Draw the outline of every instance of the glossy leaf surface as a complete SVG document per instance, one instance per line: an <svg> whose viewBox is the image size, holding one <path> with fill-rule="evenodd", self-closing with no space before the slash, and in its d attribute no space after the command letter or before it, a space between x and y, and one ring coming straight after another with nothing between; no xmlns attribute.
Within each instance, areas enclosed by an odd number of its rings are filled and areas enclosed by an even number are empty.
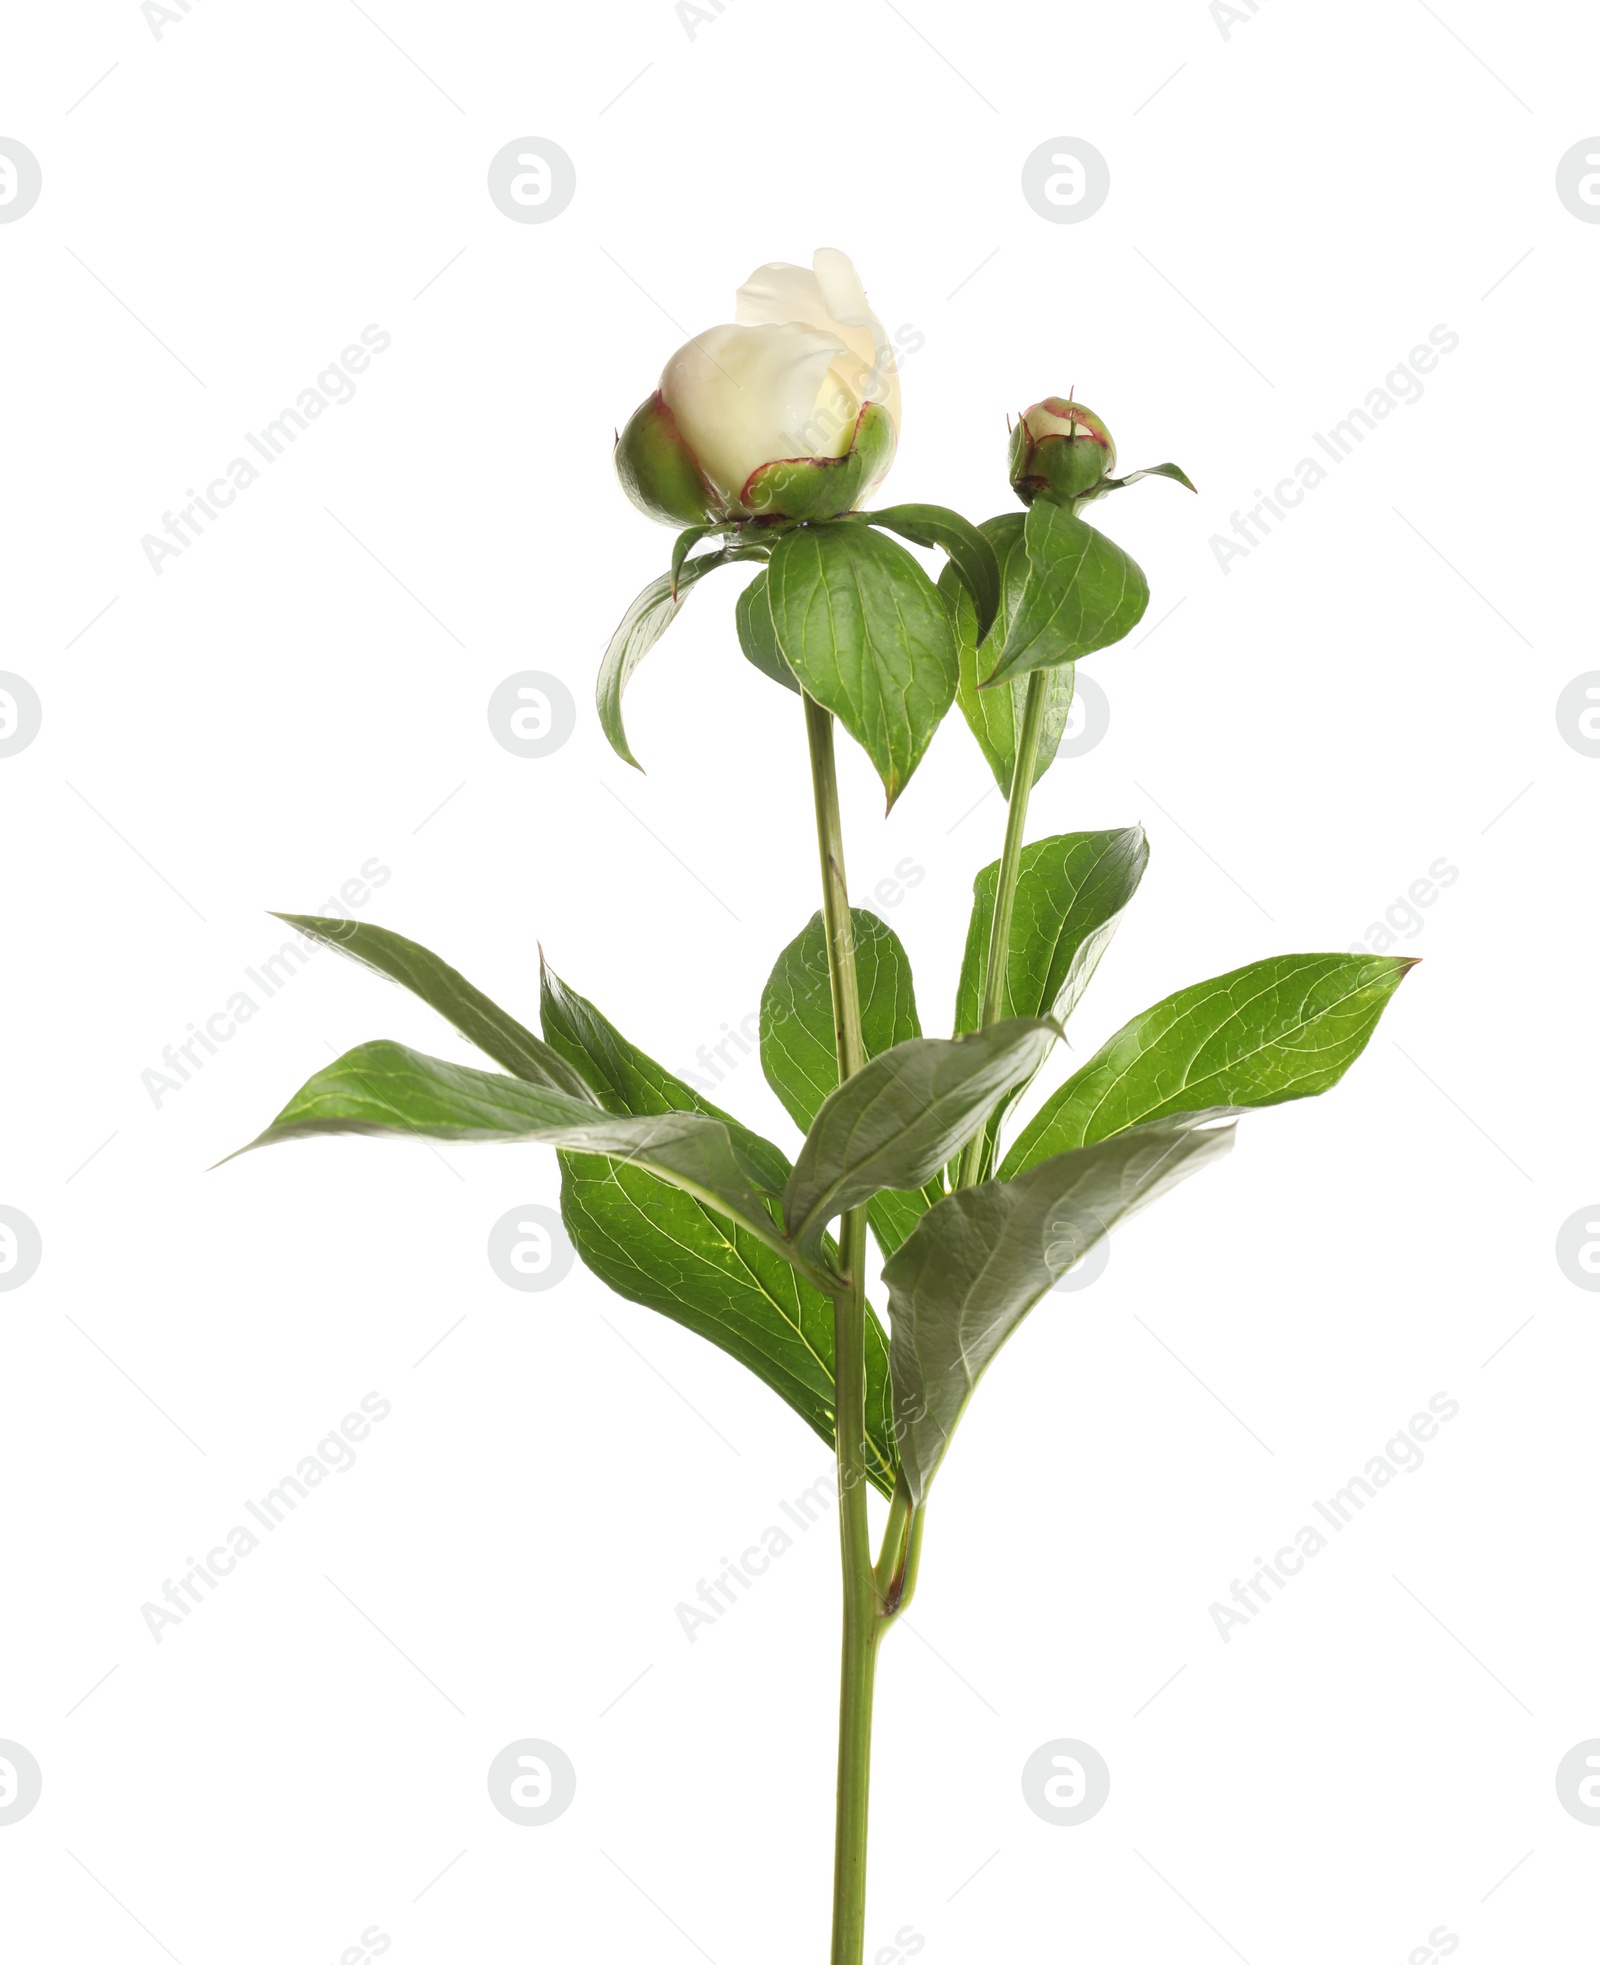
<svg viewBox="0 0 1600 1965"><path fill-rule="evenodd" d="M996 1102L1035 1071L1059 1033L1053 1023L1013 1018L971 1036L903 1042L871 1061L824 1100L798 1157L783 1202L788 1233L809 1254L834 1218L885 1188L912 1189L929 1181L978 1128Z"/></svg>
<svg viewBox="0 0 1600 1965"><path fill-rule="evenodd" d="M1129 1127L1176 1115L1236 1112L1318 1094L1335 1085L1365 1047L1396 988L1414 962L1407 958L1309 953L1268 958L1178 992L1130 1020L1047 1101L1006 1156L1000 1172L1008 1178L1066 1149L1107 1138Z"/></svg>
<svg viewBox="0 0 1600 1965"><path fill-rule="evenodd" d="M458 1031L504 1069L521 1078L594 1102L594 1093L578 1070L429 950L403 936L370 923L284 913L277 918L412 992L453 1024Z"/></svg>
<svg viewBox="0 0 1600 1965"><path fill-rule="evenodd" d="M563 1221L584 1263L609 1287L698 1333L743 1363L784 1399L831 1446L834 1439L834 1304L756 1235L633 1164L576 1153L561 1155ZM588 1077L608 1110L639 1115L674 1109L695 1110L724 1121L745 1157L764 1168L764 1182L789 1171L780 1149L746 1129L625 1038L595 1007L545 967L542 976L542 1022L547 1042ZM867 1316L868 1466L873 1484L886 1493L892 1483L895 1460L890 1423L886 1334L869 1305Z"/></svg>
<svg viewBox="0 0 1600 1965"><path fill-rule="evenodd" d="M844 520L835 523L800 527L783 535L774 546L767 579L770 610L778 644L792 672L816 702L833 713L870 756L892 806L914 772L955 694L958 668L953 626L933 584L907 551L867 525Z"/></svg>
<svg viewBox="0 0 1600 1965"><path fill-rule="evenodd" d="M983 686L990 689L1005 679L1080 658L1123 638L1141 619L1149 600L1148 584L1140 567L1120 546L1065 507L1040 498L1027 509L1024 533L1028 566L1026 582L999 656Z"/></svg>

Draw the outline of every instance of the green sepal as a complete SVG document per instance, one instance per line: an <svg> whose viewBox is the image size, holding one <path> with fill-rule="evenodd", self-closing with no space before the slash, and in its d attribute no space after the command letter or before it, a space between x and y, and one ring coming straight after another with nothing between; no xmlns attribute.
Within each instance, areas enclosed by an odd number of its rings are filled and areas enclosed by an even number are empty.
<svg viewBox="0 0 1600 1965"><path fill-rule="evenodd" d="M802 457L774 460L756 469L742 489L739 500L741 509L755 517L821 520L848 513L888 471L896 449L895 423L881 404L866 403L860 413L849 451L838 457Z"/></svg>
<svg viewBox="0 0 1600 1965"><path fill-rule="evenodd" d="M639 405L620 434L614 450L614 465L625 493L644 514L662 524L692 527L727 516L722 502L700 469L693 452L679 431L676 421L659 390Z"/></svg>

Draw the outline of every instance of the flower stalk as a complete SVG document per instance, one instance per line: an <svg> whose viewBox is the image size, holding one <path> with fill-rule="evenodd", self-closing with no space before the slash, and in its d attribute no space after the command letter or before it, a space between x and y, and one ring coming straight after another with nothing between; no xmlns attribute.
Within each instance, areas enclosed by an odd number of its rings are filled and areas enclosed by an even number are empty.
<svg viewBox="0 0 1600 1965"><path fill-rule="evenodd" d="M842 1218L840 1259L847 1286L834 1294L834 1344L836 1459L843 1596L840 1713L831 1965L860 1965L864 1947L871 1728L876 1655L883 1626L870 1543L865 1454L866 1414L865 1210L857 1207ZM861 1068L864 1056L854 945L844 861L831 714L807 695L805 702L839 1078L841 1083Z"/></svg>

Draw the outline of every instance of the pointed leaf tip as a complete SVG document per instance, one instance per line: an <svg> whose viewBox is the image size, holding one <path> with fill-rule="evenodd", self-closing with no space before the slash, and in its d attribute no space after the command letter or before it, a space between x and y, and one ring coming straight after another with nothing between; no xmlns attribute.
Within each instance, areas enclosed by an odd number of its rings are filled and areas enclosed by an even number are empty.
<svg viewBox="0 0 1600 1965"><path fill-rule="evenodd" d="M1366 1046L1388 1001L1415 959L1314 953L1267 958L1180 991L1133 1018L1044 1103L1008 1153L999 1171L1006 1180L1059 1152L1097 1142L1130 1127L1163 1119L1183 1123L1321 1094L1337 1083Z"/></svg>

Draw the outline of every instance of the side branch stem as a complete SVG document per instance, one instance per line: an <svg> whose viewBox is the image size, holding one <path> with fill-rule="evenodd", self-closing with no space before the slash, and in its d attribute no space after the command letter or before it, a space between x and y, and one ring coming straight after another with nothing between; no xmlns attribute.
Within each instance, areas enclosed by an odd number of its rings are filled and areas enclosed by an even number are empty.
<svg viewBox="0 0 1600 1965"><path fill-rule="evenodd" d="M1034 779L1047 693L1047 673L1036 669L1029 676L1012 777L1002 855L999 862L979 1024L981 1030L998 1020L1003 1005L1012 918L1029 802ZM982 1177L990 1133L987 1125L967 1144L960 1161L957 1186L967 1187Z"/></svg>

